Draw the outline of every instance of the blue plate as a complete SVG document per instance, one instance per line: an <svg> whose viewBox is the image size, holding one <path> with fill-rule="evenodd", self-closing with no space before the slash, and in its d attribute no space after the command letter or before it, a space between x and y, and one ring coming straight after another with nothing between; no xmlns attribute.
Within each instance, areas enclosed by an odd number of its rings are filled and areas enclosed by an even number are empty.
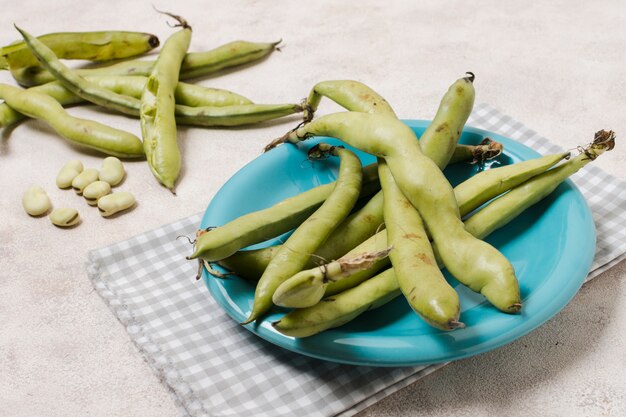
<svg viewBox="0 0 626 417"><path fill-rule="evenodd" d="M376 366L402 366L438 363L476 355L512 342L536 328L560 311L578 291L589 271L595 250L595 229L590 210L580 192L570 181L566 181L551 195L487 238L496 247L512 262L519 279L523 303L523 313L516 315L503 314L494 308L479 295L467 289L451 277L446 275L459 294L461 302L461 319L467 327L450 332L439 331L425 324L410 308L402 296L376 310L367 312L348 324L308 338L298 339L285 336L275 331L270 324L281 317L288 310L276 308L259 323L246 326L250 331L280 347L309 356L341 363ZM258 157L233 176L221 189L210 203L202 220L201 228L221 225L241 215L270 206L290 196L335 179L338 166L337 157L313 163L306 160L306 151L321 140L339 145L339 140L327 138L312 138L296 146L284 145ZM214 299L237 323L245 320L251 310L254 287L240 278L215 279L204 271L204 280ZM461 138L461 143L475 144L487 136L504 144L505 154L490 163L490 167L522 161L540 156L535 151L510 139L483 130L467 127ZM454 186L474 174L478 168L468 164L455 164L444 171ZM420 137L429 121L404 121ZM356 150L364 165L375 162L375 157ZM278 238L256 246L260 247L278 243Z"/></svg>

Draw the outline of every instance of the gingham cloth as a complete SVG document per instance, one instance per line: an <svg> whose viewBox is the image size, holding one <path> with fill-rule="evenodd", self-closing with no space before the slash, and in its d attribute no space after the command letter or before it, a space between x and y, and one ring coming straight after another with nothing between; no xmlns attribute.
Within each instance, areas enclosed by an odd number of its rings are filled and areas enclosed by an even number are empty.
<svg viewBox="0 0 626 417"><path fill-rule="evenodd" d="M126 329L129 335L159 378L166 385L184 416L313 416L352 415L392 393L443 366L443 364L417 367L383 368L342 365L302 356L275 346L255 336L226 315L209 294L202 281L195 281L196 264L185 260L189 247L174 238L179 235L193 235L200 224L201 213L118 243L89 253L88 274L96 289ZM625 258L626 249L626 188L624 183L592 164L584 169L584 174L572 177L591 206L597 229L597 251L588 280ZM477 105L468 124L496 132L516 140L544 154L558 152L560 148L508 116L487 105Z"/></svg>

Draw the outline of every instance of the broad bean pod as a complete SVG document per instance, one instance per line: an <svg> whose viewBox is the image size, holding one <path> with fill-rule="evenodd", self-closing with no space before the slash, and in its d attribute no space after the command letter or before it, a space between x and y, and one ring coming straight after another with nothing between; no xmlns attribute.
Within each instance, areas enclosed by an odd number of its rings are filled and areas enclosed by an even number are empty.
<svg viewBox="0 0 626 417"><path fill-rule="evenodd" d="M393 117L397 117L394 111L387 101L379 94L366 85L358 81L352 80L330 80L317 83L312 89L305 103L304 120L309 121L313 119L314 114L320 103L322 97L326 97L348 110L376 114L385 114Z"/></svg>
<svg viewBox="0 0 626 417"><path fill-rule="evenodd" d="M344 280L362 271L373 269L378 261L388 256L392 248L386 248L376 252L362 252L347 256L311 269L300 271L279 285L272 297L273 304L284 307L300 308L309 307L318 303L325 293L326 285L340 279Z"/></svg>
<svg viewBox="0 0 626 417"><path fill-rule="evenodd" d="M106 154L123 158L138 158L144 156L143 146L139 138L127 132L112 128L94 121L77 118L69 115L57 101L47 95L7 85L0 84L0 97L12 108L30 117L45 121L58 133L63 137L76 144L93 149Z"/></svg>
<svg viewBox="0 0 626 417"><path fill-rule="evenodd" d="M75 59L97 61L106 61L127 58L143 54L159 46L159 40L154 34L128 31L95 31L93 32L67 32L51 33L37 37L39 40L53 50L56 55L63 59ZM30 52L24 42L17 42L0 48L0 69L13 69L37 66L37 60Z"/></svg>
<svg viewBox="0 0 626 417"><path fill-rule="evenodd" d="M246 41L234 41L204 52L187 53L181 67L180 79L188 79L212 74L225 69L243 65L262 59L275 51L279 42L267 43L258 43ZM132 60L98 68L78 69L78 74L82 76L103 75L139 75L148 76L155 64L155 60ZM44 84L55 80L54 76L47 71L40 67L31 67L10 71L19 84L26 86L34 86Z"/></svg>
<svg viewBox="0 0 626 417"><path fill-rule="evenodd" d="M226 224L209 230L198 237L193 254L189 256L189 259L199 258L210 262L217 261L227 258L234 254L240 249L280 235L295 228L317 210L331 194L337 185L337 181L319 186L284 200L270 207L241 216ZM369 165L363 168L362 177L361 195L369 195L379 189L377 170L376 165Z"/></svg>
<svg viewBox="0 0 626 417"><path fill-rule="evenodd" d="M302 269L308 261L312 253L326 240L328 236L349 213L355 204L360 193L362 178L362 170L360 160L353 152L343 148L331 146L321 143L309 150L310 157L317 152L339 156L340 160L339 174L334 189L322 205L295 230L270 262L256 286L253 306L249 316L243 324L252 323L272 307L272 297L277 287L284 281Z"/></svg>
<svg viewBox="0 0 626 417"><path fill-rule="evenodd" d="M474 79L474 73L468 72L468 76L460 79L453 83L443 97L436 114L432 121L420 138L420 146L424 154L428 154L431 160L432 159L441 170L447 165L452 156L464 126L472 110L475 96L475 92L473 83Z"/></svg>
<svg viewBox="0 0 626 417"><path fill-rule="evenodd" d="M175 16L182 28L167 39L149 76L141 98L140 115L140 122L145 153L148 164L152 172L158 181L173 192L175 183L179 175L181 164L181 156L177 141L177 130L176 126L174 93L178 80L182 61L190 44L192 32L191 28L184 19Z"/></svg>
<svg viewBox="0 0 626 417"><path fill-rule="evenodd" d="M464 326L459 322L460 308L460 301L457 293L447 282L438 266L420 215L403 194L397 186L385 161L381 159L379 163L379 176L384 196L384 217L387 234L387 244L393 248L389 256L392 265L401 290L413 310L430 325L443 330L450 330Z"/></svg>

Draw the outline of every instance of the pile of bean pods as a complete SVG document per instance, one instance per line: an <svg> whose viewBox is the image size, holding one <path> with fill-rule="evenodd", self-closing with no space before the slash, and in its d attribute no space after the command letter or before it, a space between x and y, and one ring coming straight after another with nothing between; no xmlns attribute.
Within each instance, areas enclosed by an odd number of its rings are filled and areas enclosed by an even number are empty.
<svg viewBox="0 0 626 417"><path fill-rule="evenodd" d="M59 59L78 59L102 62L138 56L160 45L157 37L147 33L115 31L54 33L36 37L17 27L24 41L0 48L0 69L8 69L19 84L29 88L24 89L0 83L0 127L11 125L27 117L44 120L61 136L78 145L121 158L146 158L149 167L157 180L173 192L182 166L176 131L177 124L211 127L243 126L303 112L301 104L256 104L247 98L230 91L184 83L179 80L199 77L260 60L275 51L278 43L262 43L235 41L205 52L187 52L191 41L192 29L184 18L168 13L161 12L175 19L178 30L165 41L156 60L129 60L87 69L71 69ZM79 119L68 114L63 107L84 102L89 102L113 111L139 117L142 137L91 120Z"/></svg>
<svg viewBox="0 0 626 417"><path fill-rule="evenodd" d="M567 151L482 171L453 188L442 172L447 165L467 161L478 163L500 154L502 147L488 140L477 146L459 145L458 140L473 107L475 93L474 74L468 73L453 83L442 99L435 118L419 139L409 127L400 121L386 100L365 84L349 80L323 81L314 86L304 106L305 121L267 146L266 152L281 144L298 143L314 136L329 136L377 157L377 163L363 167L353 151L321 142L309 150L309 160L335 156L341 161L336 182L316 187L265 209L244 215L224 225L198 231L190 259L198 259L208 272L218 277L228 275L214 270L211 264L216 264L255 285L254 301L249 316L242 324L257 322L275 305L293 309L271 325L279 332L291 337L307 337L341 325L403 294L416 315L435 328L448 331L463 327L458 294L440 271L444 267L462 284L479 293L497 309L506 314L518 314L523 308L515 270L504 255L482 239L555 190L565 179L614 146L615 134L611 131L597 131L592 143L579 147L577 156ZM316 118L314 114L323 96L349 110ZM293 231L283 244L255 250L241 250L249 246L278 236ZM364 203L358 210L353 209L360 198Z"/></svg>

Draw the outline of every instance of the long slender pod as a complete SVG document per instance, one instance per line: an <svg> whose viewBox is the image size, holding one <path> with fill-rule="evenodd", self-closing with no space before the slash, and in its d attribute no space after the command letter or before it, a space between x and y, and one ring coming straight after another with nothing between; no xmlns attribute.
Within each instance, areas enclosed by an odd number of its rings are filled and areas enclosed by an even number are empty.
<svg viewBox="0 0 626 417"><path fill-rule="evenodd" d="M142 143L135 135L89 120L81 119L70 116L57 101L47 95L7 85L0 84L0 96L14 109L30 117L45 121L58 133L63 137L77 144L114 156L125 158L138 158L144 155Z"/></svg>
<svg viewBox="0 0 626 417"><path fill-rule="evenodd" d="M156 62L149 76L141 98L140 120L144 149L149 167L158 181L173 192L175 184L180 172L181 162L181 156L177 141L177 131L176 126L174 92L177 84L182 61L190 44L192 33L191 28L184 19L173 15L182 29L170 36L163 46Z"/></svg>
<svg viewBox="0 0 626 417"><path fill-rule="evenodd" d="M324 241L332 231L349 213L356 202L361 188L362 177L360 160L354 153L349 150L324 144L318 144L309 151L309 156L314 155L318 152L339 156L340 160L339 174L333 191L319 208L298 227L282 246L266 268L256 287L252 311L244 324L252 322L268 311L272 305L272 297L277 287L285 280L301 270L306 264L312 254Z"/></svg>
<svg viewBox="0 0 626 417"><path fill-rule="evenodd" d="M199 258L210 262L217 261L230 257L240 249L280 235L295 228L313 213L331 195L337 184L337 180L311 189L292 197L286 199L270 207L243 215L225 225L213 228L198 237L193 254L188 258L192 259ZM376 165L369 165L363 168L360 195L368 196L379 189L378 177Z"/></svg>
<svg viewBox="0 0 626 417"><path fill-rule="evenodd" d="M155 35L147 33L127 31L96 31L92 32L67 32L51 33L36 37L54 51L56 55L63 59L75 59L95 61L106 61L127 58L143 54L159 46L159 40ZM0 69L12 69L37 66L37 60L28 49L24 42L17 42L0 48Z"/></svg>
<svg viewBox="0 0 626 417"><path fill-rule="evenodd" d="M258 61L275 51L278 42L266 43L260 43L245 41L234 41L204 52L187 53L181 65L180 80L213 74L224 69L236 67ZM148 76L155 64L155 60L131 60L98 68L78 69L78 74L82 76L103 75L139 75ZM25 86L32 86L44 84L55 80L54 76L44 69L38 66L12 70L11 73L18 83Z"/></svg>

